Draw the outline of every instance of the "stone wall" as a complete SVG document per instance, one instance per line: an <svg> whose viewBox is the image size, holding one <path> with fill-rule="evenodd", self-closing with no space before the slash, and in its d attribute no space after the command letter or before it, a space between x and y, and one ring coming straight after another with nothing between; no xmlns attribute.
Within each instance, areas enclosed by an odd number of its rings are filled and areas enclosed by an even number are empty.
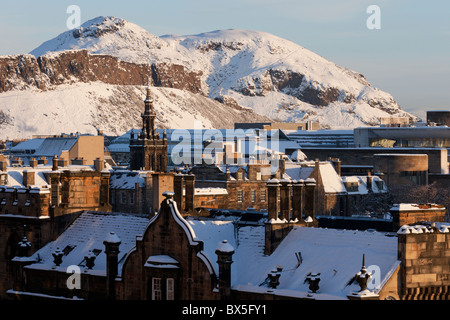
<svg viewBox="0 0 450 320"><path fill-rule="evenodd" d="M450 299L450 234L448 229L439 229L435 227L425 226L415 226L404 227L398 231L398 256L402 263L401 280L401 298L407 300L446 300Z"/></svg>

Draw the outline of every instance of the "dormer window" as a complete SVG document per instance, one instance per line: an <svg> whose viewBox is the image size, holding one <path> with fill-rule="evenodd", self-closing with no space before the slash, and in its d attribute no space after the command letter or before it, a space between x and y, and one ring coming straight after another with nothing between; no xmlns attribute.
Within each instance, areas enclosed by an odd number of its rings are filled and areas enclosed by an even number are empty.
<svg viewBox="0 0 450 320"><path fill-rule="evenodd" d="M357 182L345 182L344 184L347 191L348 192L356 192L358 191L359 183Z"/></svg>

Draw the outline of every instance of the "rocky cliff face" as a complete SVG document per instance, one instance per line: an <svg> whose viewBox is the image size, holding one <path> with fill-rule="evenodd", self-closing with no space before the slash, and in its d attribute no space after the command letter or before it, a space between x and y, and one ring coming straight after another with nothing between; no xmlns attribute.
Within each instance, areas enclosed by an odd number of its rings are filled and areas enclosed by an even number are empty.
<svg viewBox="0 0 450 320"><path fill-rule="evenodd" d="M115 57L107 55L99 55L91 54L86 50L78 50L76 51L66 51L54 54L41 56L37 58L32 55L23 55L0 57L0 93L11 90L17 89L36 88L42 90L46 90L58 85L76 82L91 82L100 81L107 84L120 85L149 85L187 90L194 93L201 92L200 72L187 71L183 66L173 64L169 65L165 63L143 64L138 64L122 61Z"/></svg>

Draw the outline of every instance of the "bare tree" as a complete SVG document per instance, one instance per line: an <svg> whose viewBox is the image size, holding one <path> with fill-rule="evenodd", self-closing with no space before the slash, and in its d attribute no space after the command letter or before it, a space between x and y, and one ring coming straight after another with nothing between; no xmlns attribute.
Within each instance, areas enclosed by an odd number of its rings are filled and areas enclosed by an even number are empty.
<svg viewBox="0 0 450 320"><path fill-rule="evenodd" d="M450 188L442 187L435 182L428 185L406 185L389 188L389 192L384 194L376 194L376 193L365 195L358 204L357 209L360 212L369 212L378 215L388 212L391 207L396 203L411 203L422 204L431 203L443 205L446 207L447 211L446 221L450 221L449 217L450 205Z"/></svg>
<svg viewBox="0 0 450 320"><path fill-rule="evenodd" d="M390 188L390 192L394 203L419 203L417 204L433 203L443 205L447 208L447 213L446 220L449 221L450 199L450 188L445 188L435 182L431 184L418 186L414 185L403 186L394 188Z"/></svg>

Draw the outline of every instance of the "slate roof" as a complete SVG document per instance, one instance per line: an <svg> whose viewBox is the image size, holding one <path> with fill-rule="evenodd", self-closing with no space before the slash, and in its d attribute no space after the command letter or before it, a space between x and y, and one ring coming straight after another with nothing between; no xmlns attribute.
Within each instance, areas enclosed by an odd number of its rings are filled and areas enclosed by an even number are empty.
<svg viewBox="0 0 450 320"><path fill-rule="evenodd" d="M143 233L149 221L148 218L124 213L99 212L95 211L85 211L55 240L47 244L42 248L35 252L29 259L37 261L26 268L49 270L53 269L63 271L72 265L78 266L85 270L85 257L91 250L96 256L94 267L89 272L102 275L106 275L106 256L104 252L105 248L103 242L112 231L121 239L119 258L119 276L121 273L121 266L127 253L136 245L136 236ZM55 267L52 254L58 248L65 253L62 259L62 263L59 267Z"/></svg>

